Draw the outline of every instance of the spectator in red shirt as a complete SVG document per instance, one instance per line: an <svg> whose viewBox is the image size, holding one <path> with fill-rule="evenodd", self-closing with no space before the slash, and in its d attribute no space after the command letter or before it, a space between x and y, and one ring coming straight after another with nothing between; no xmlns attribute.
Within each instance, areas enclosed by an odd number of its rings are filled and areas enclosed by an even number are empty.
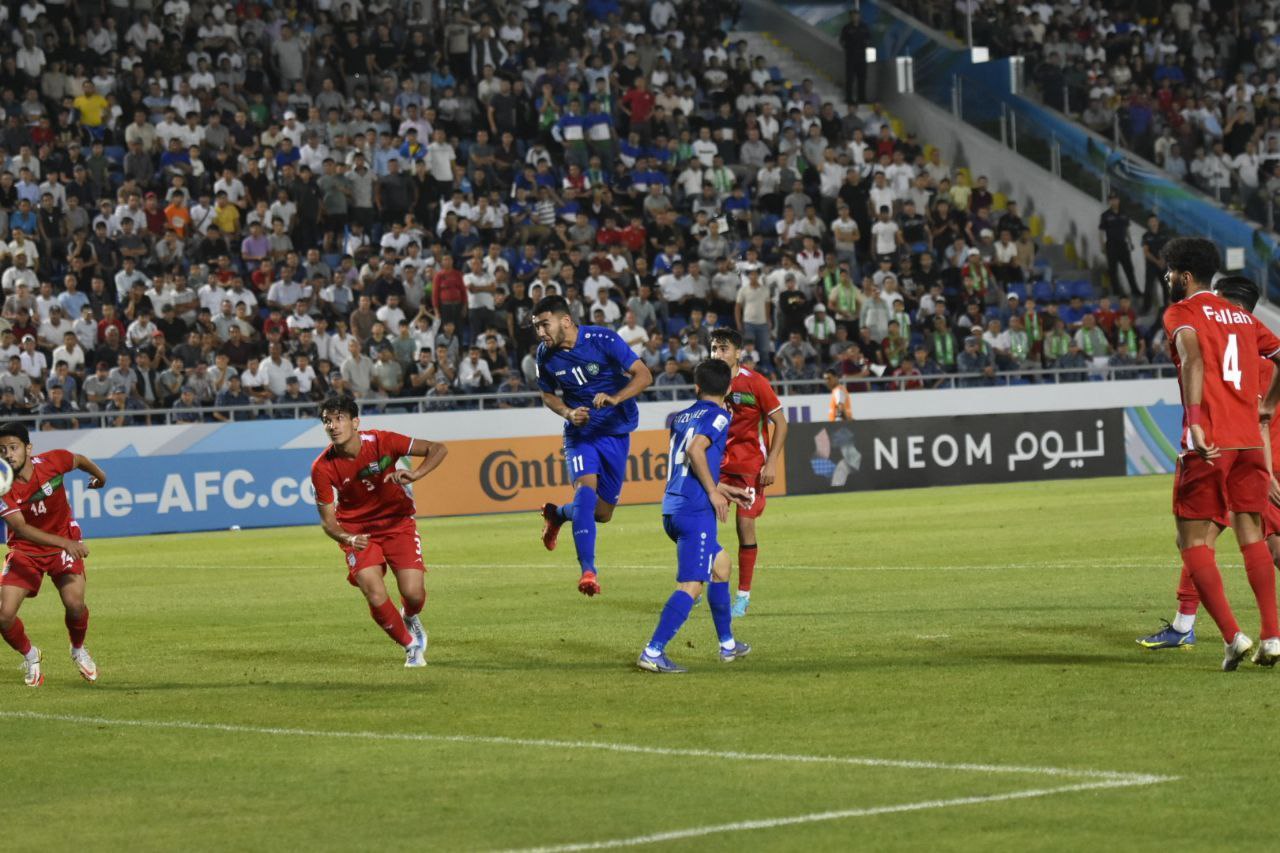
<svg viewBox="0 0 1280 853"><path fill-rule="evenodd" d="M635 80L633 87L624 94L621 100L621 110L628 115L630 122L630 131L640 133L642 139L647 142L649 138L649 120L652 114L656 98L649 89L646 77L638 76Z"/></svg>
<svg viewBox="0 0 1280 853"><path fill-rule="evenodd" d="M452 322L460 328L464 318L467 295L461 272L455 269L452 256L446 253L442 259L441 268L434 273L432 280L432 304L442 323Z"/></svg>

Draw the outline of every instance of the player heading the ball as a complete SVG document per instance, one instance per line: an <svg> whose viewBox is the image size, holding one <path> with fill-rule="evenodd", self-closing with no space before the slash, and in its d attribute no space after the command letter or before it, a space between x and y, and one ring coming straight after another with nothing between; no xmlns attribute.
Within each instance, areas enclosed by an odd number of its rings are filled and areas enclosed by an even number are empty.
<svg viewBox="0 0 1280 853"><path fill-rule="evenodd" d="M11 488L0 499L0 516L6 524L8 552L0 585L0 634L8 645L23 656L24 682L31 687L43 685L42 651L31 644L18 613L24 599L36 597L46 574L51 578L62 601L72 660L84 680L95 682L99 671L84 645L90 613L85 603L85 557L89 555L66 495L65 475L77 470L89 474L89 488L100 489L106 484L106 474L89 458L60 449L34 455L26 425L14 422L0 426L0 455L13 471Z"/></svg>
<svg viewBox="0 0 1280 853"><path fill-rule="evenodd" d="M340 545L346 561L348 582L364 593L373 620L406 651L405 667L424 667L428 637L419 615L426 601L422 547L415 519L415 504L407 487L436 469L448 454L445 445L384 430L361 430L358 404L348 395L331 395L321 403L319 415L331 443L312 464L311 475L323 532ZM394 573L403 608L398 610L390 599L384 579L388 567ZM397 462L405 456L422 459L412 470L397 468Z"/></svg>
<svg viewBox="0 0 1280 853"><path fill-rule="evenodd" d="M544 405L564 420L564 455L575 490L572 502L561 506L549 502L542 507L544 547L553 551L561 525L570 522L581 573L577 589L588 597L600 594L595 549L598 523L608 523L620 499L630 447L630 434L638 425L638 408L634 399L652 383L652 373L616 332L604 327L576 325L565 299L555 294L541 299L533 309L533 325L540 342L536 352L537 377Z"/></svg>

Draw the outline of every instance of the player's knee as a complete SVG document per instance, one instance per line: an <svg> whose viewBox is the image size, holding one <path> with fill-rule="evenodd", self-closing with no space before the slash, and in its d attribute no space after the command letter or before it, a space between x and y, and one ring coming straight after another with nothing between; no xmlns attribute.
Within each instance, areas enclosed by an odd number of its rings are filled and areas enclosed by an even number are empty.
<svg viewBox="0 0 1280 853"><path fill-rule="evenodd" d="M615 507L612 505L604 505L598 504L595 511L594 516L595 520L599 523L607 523L612 519Z"/></svg>

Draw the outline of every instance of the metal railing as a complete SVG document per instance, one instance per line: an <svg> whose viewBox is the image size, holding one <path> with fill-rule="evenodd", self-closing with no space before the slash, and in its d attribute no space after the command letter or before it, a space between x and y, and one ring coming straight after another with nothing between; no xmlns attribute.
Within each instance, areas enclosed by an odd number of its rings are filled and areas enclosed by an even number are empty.
<svg viewBox="0 0 1280 853"><path fill-rule="evenodd" d="M1029 385L1176 377L1172 364L1109 365L1088 364L1080 367L997 370L994 374L957 372L898 376L889 375L845 376L844 383L854 392L879 392ZM273 419L303 419L317 417L318 402L268 402L231 406L203 406L180 409L83 410L56 414L35 414L4 417L0 420L21 422L37 429L84 429L117 426L169 425L186 423L237 422ZM434 413L452 411L490 411L541 407L541 393L535 391L456 394L434 397L357 397L362 413ZM642 402L687 401L694 399L694 385L688 384L652 386L638 399ZM829 392L820 378L795 380L777 379L772 382L780 396L823 395Z"/></svg>

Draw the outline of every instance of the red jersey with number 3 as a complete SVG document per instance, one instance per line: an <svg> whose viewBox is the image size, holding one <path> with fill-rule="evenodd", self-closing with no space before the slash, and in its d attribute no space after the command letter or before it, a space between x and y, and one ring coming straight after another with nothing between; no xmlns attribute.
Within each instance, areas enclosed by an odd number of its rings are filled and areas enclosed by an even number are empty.
<svg viewBox="0 0 1280 853"><path fill-rule="evenodd" d="M738 374L734 377L727 400L732 416L727 442L726 454L721 465L721 472L754 476L761 470L767 457L769 416L781 408L781 403L768 380L762 375L746 368L739 368Z"/></svg>
<svg viewBox="0 0 1280 853"><path fill-rule="evenodd" d="M18 512L22 513L27 523L44 533L78 540L82 538L80 528L73 518L64 483L65 475L75 469L74 453L64 450L52 450L32 457L31 462L33 473L29 480L24 481L15 477L10 491L0 499L0 518L6 518ZM10 550L36 555L56 554L60 550L17 537L11 527L7 531L6 542Z"/></svg>
<svg viewBox="0 0 1280 853"><path fill-rule="evenodd" d="M337 519L345 527L367 529L387 526L415 516L415 505L406 487L386 480L387 475L395 469L397 461L408 454L413 440L405 435L387 431L369 430L359 432L360 450L355 458L340 457L332 444L313 462L310 472L318 504L337 503Z"/></svg>
<svg viewBox="0 0 1280 853"><path fill-rule="evenodd" d="M1280 352L1280 340L1252 315L1210 291L1200 291L1170 306L1164 314L1164 326L1169 342L1172 360L1179 370L1179 384L1182 385L1181 366L1176 344L1178 333L1191 329L1196 335L1204 366L1202 422L1206 438L1210 443L1224 449L1261 447L1263 443L1258 415L1258 398L1264 391L1260 377L1260 358L1268 359ZM1184 412L1182 447L1184 451L1192 448Z"/></svg>

